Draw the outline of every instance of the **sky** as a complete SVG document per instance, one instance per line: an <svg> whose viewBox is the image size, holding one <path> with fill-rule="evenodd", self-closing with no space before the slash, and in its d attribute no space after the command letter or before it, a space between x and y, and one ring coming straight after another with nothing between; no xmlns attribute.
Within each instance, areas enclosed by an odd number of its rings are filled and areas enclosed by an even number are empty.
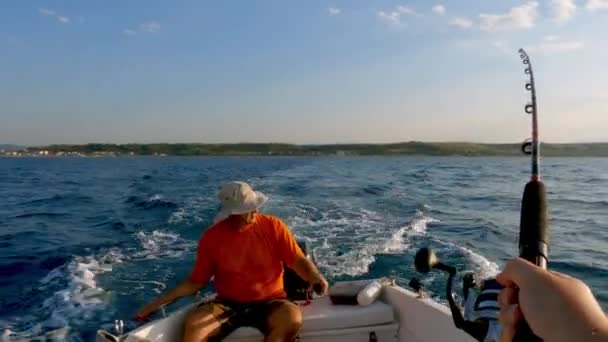
<svg viewBox="0 0 608 342"><path fill-rule="evenodd" d="M523 46L530 54L537 84L541 140L549 142L577 142L608 141L608 0L578 0L498 1L476 0L412 1L356 0L270 0L248 1L218 0L119 0L55 1L5 0L0 5L0 142L24 145L101 142L118 143L181 142L225 143L236 142L283 142L296 144L430 141L520 142L530 135L530 117L522 111L530 95L523 89L526 79L517 49Z"/></svg>

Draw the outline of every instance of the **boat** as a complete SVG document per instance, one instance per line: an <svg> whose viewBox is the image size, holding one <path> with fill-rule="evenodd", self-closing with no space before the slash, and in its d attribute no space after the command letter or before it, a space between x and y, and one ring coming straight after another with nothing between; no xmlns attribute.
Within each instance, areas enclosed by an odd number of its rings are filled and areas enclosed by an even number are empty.
<svg viewBox="0 0 608 342"><path fill-rule="evenodd" d="M385 342L411 342L444 341L465 342L474 341L474 339L454 326L451 314L448 308L417 292L395 285L383 286L379 299L367 306L353 305L333 305L328 296L312 299L308 305L301 306L303 317L303 325L299 335L299 342L328 342L332 341L365 342L376 341ZM183 321L187 312L198 304L200 300L164 318L146 324L126 334L116 335L100 330L97 334L97 342L167 342L180 341L183 327ZM256 328L240 327L223 341L232 342L254 342L263 340L263 335ZM211 296L202 300L210 300Z"/></svg>
<svg viewBox="0 0 608 342"><path fill-rule="evenodd" d="M387 278L336 282L329 290L328 295L314 297L308 283L304 281L292 270L285 268L283 280L287 297L299 305L304 319L297 341L323 342L338 341L360 342L385 341L396 342L407 341L420 342L446 340L458 342L473 341L467 334L457 328L457 322L463 318L452 294L452 281L456 273L456 268L442 264L434 252L423 247L416 255L414 263L418 272L427 273L432 269L447 270L448 275L446 291L451 310L432 300L425 292L420 280L413 278L409 285L413 291L397 285L394 280ZM163 308L161 312L164 317L141 326L124 335L123 330L124 323L120 320L115 322L116 335L100 329L97 333L96 342L170 342L182 340L184 321L189 311L204 303L216 299L216 295L212 293L202 298L198 295L192 303L168 315ZM233 342L254 342L263 340L263 334L254 327L240 327L222 341ZM305 240L299 240L298 243L303 253L315 264L316 260L314 253ZM463 281L463 289L471 288ZM456 320L451 315L456 314Z"/></svg>
<svg viewBox="0 0 608 342"><path fill-rule="evenodd" d="M308 292L302 298L300 290L305 289L309 286L292 271L286 268L283 276L288 298L297 299L303 316L303 322L297 341L308 342L386 342L425 342L447 340L456 342L483 341L498 341L500 330L489 329L497 324L498 308L496 294L492 305L488 306L488 294L484 295L486 280L479 287L469 273L465 273L463 279L464 316L454 298L452 290L453 279L457 273L456 268L442 263L432 250L423 247L417 253L413 263L420 274L438 270L448 273L445 294L448 300L449 308L431 299L425 292L422 283L417 277L408 282L413 291L397 285L395 281L387 278L338 282L331 287L328 295L310 299ZM169 342L182 340L184 321L189 311L204 303L216 299L216 294L210 294L167 316L163 308L163 317L124 334L122 321L115 321L116 335L100 329L97 333L96 342ZM231 342L258 342L263 340L262 332L253 327L240 327L222 341ZM298 242L306 255L314 262L314 256L303 241ZM372 294L365 290L377 286L378 291ZM479 313L487 313L489 309L492 313L481 318ZM359 296L363 293L369 296Z"/></svg>

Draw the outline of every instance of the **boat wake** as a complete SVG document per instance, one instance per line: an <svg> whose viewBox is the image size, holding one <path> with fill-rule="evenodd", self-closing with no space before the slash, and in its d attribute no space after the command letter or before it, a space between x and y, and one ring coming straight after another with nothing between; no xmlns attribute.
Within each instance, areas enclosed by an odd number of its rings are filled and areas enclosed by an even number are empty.
<svg viewBox="0 0 608 342"><path fill-rule="evenodd" d="M36 293L53 293L41 299L35 314L10 318L0 322L0 329L3 330L0 341L29 341L33 340L50 341L74 338L78 340L82 330L97 328L100 322L108 322L108 327L118 314L110 304L113 296L113 291L106 289L100 285L99 275L112 272L114 268L123 263L162 258L177 258L194 251L195 243L182 238L179 234L155 230L151 232L140 231L133 235L138 247L122 248L116 247L105 249L94 255L73 257L64 264L53 269L38 282ZM147 285L157 294L166 288L166 284L156 281L133 281L125 279L113 279L111 283L136 283L139 289Z"/></svg>
<svg viewBox="0 0 608 342"><path fill-rule="evenodd" d="M288 226L292 227L297 236L310 241L320 266L327 275L332 278L343 276L359 276L368 273L370 265L374 263L378 254L401 254L409 248L412 237L426 234L427 228L431 225L439 221L418 210L405 225L394 222L394 229L387 225L387 219L377 212L367 209L358 210L347 205L343 204L333 209L323 211L310 206L298 206L298 214L292 216L287 219Z"/></svg>
<svg viewBox="0 0 608 342"><path fill-rule="evenodd" d="M160 258L178 258L189 252L193 252L197 244L190 240L183 239L179 234L171 232L166 232L155 230L149 233L141 231L135 234L141 248L137 249L135 248L129 249L132 258L157 259Z"/></svg>
<svg viewBox="0 0 608 342"><path fill-rule="evenodd" d="M7 322L0 322L4 330L2 341L59 340L66 338L75 328L84 326L88 323L102 320L109 321L114 313L107 305L111 294L97 284L96 276L112 270L112 264L121 263L123 256L118 251L113 249L98 256L75 257L67 263L52 270L43 278L39 282L37 290L43 293L53 293L45 298L39 298L40 302L38 309L30 315L10 318Z"/></svg>

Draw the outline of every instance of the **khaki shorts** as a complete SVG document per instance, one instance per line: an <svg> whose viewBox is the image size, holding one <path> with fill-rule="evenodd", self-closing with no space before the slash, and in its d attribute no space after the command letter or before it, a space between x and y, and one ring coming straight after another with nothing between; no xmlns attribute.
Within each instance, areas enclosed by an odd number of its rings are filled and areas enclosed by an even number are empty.
<svg viewBox="0 0 608 342"><path fill-rule="evenodd" d="M198 310L203 310L211 313L220 324L219 332L208 338L210 342L220 341L240 327L253 327L259 329L265 336L268 330L267 323L268 319L271 314L282 306L294 302L284 299L277 299L264 302L242 303L219 300L203 303L198 306Z"/></svg>

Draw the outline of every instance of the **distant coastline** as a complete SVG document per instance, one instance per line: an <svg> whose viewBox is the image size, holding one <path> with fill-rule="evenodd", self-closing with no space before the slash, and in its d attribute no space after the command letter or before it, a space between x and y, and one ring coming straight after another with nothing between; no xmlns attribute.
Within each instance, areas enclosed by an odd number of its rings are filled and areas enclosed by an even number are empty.
<svg viewBox="0 0 608 342"><path fill-rule="evenodd" d="M204 144L197 143L119 144L51 145L47 146L29 147L18 150L0 150L0 156L15 157L40 156L54 157L69 156L94 157L147 156L289 156L362 156L387 155L391 156L408 155L431 156L522 156L521 144L501 144L434 142L412 142L384 144L338 144L316 145L302 145L271 143ZM552 144L548 143L541 146L543 156L594 157L608 157L608 143L582 143Z"/></svg>

